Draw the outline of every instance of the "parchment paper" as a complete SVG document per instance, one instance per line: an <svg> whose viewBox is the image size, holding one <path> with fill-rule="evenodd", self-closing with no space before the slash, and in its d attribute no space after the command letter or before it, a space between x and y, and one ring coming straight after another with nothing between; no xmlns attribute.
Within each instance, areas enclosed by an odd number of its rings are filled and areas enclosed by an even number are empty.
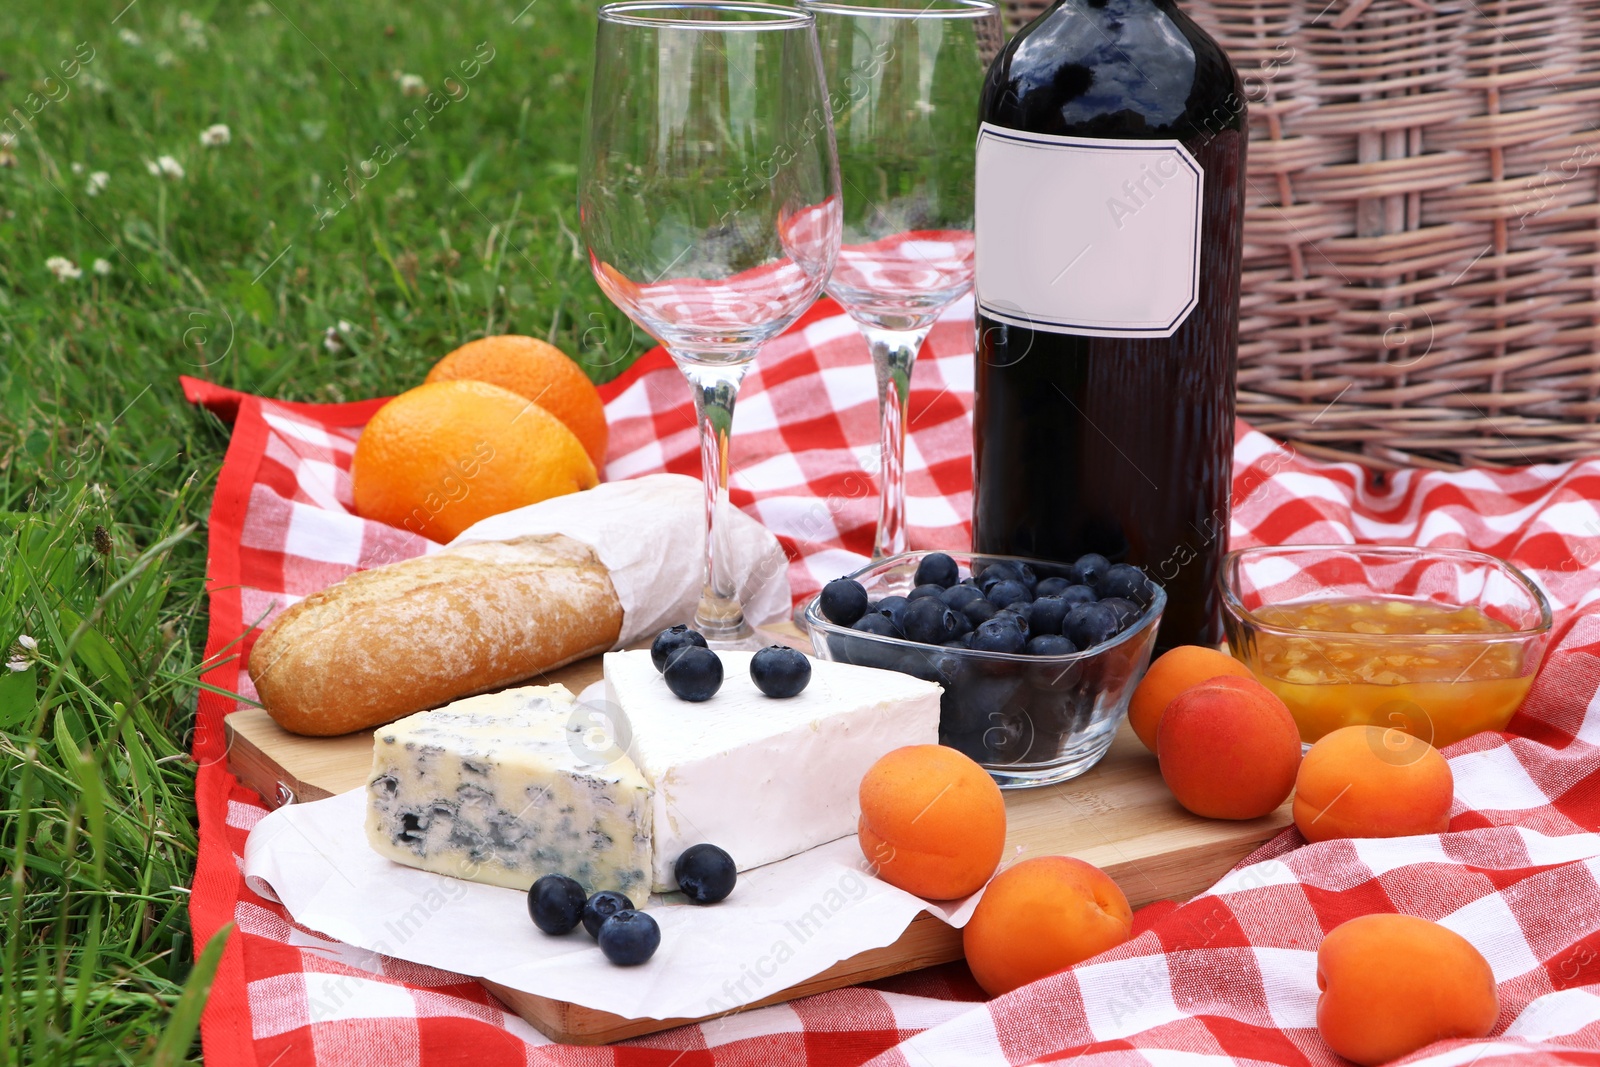
<svg viewBox="0 0 1600 1067"><path fill-rule="evenodd" d="M614 482L496 515L472 525L452 542L451 546L538 534L563 534L590 545L607 568L625 614L617 649L650 637L667 626L691 620L703 588L704 498L700 480L676 474L657 474ZM729 522L719 527L720 550L732 571L747 620L758 625L788 616L791 607L786 557L774 534L737 508L728 508Z"/></svg>
<svg viewBox="0 0 1600 1067"><path fill-rule="evenodd" d="M259 822L247 841L244 871L252 891L280 901L298 923L363 949L500 983L513 988L632 1018L698 1018L749 1004L820 973L844 958L894 942L919 913L927 911L958 927L965 924L981 893L954 903L932 904L870 876L854 836L742 874L732 896L715 906L690 905L678 893L652 897L647 907L662 929L662 944L650 962L634 967L613 966L581 928L559 938L539 932L528 916L525 893L425 872L383 859L368 846L364 832L365 790L355 790L325 800L282 807Z"/></svg>

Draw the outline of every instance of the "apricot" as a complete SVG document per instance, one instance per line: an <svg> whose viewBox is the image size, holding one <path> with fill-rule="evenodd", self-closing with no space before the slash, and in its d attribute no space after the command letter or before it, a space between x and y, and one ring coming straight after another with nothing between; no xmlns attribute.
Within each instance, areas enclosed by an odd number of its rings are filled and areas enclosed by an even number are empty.
<svg viewBox="0 0 1600 1067"><path fill-rule="evenodd" d="M1294 822L1308 841L1317 842L1336 838L1393 837L1443 833L1448 827L1453 796L1453 777L1448 762L1429 743L1399 730L1371 725L1353 725L1330 732L1314 744L1299 767L1293 811Z"/></svg>
<svg viewBox="0 0 1600 1067"><path fill-rule="evenodd" d="M1415 917L1396 914L1373 914L1352 919L1335 928L1323 940L1317 953L1318 1027L1325 1043L1335 1053L1362 1065L1375 1065L1403 1057L1437 1040L1487 1037L1498 1016L1497 985L1487 960L1469 941L1443 926Z"/></svg>
<svg viewBox="0 0 1600 1067"><path fill-rule="evenodd" d="M929 900L963 898L982 887L998 867L1005 843L1006 817L1002 793L988 773L968 756L939 744L905 746L887 753L870 768L860 783L859 843L880 879Z"/></svg>
<svg viewBox="0 0 1600 1067"><path fill-rule="evenodd" d="M1152 662L1131 697L1128 712L1129 724L1140 740L1153 754L1156 750L1157 725L1166 708L1177 695L1192 686L1219 676L1252 677L1249 668L1226 653L1204 646L1179 646L1169 650Z"/></svg>
<svg viewBox="0 0 1600 1067"><path fill-rule="evenodd" d="M1193 813L1210 818L1244 820L1266 815L1283 803L1293 789L1301 755L1300 733L1284 702L1253 678L1220 676L1184 690L1166 707L1157 729L1157 755L1162 776L1180 804Z"/></svg>
<svg viewBox="0 0 1600 1067"><path fill-rule="evenodd" d="M1087 862L1066 856L1044 856L1021 861L992 879L963 932L964 953L974 978L990 996L998 996L1120 945L1130 937L1133 914L1125 894L1107 874Z"/></svg>

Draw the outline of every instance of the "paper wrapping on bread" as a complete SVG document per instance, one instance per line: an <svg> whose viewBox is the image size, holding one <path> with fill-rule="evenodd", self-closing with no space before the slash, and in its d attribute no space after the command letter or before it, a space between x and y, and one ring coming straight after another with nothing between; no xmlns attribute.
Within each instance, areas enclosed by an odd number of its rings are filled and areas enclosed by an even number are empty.
<svg viewBox="0 0 1600 1067"><path fill-rule="evenodd" d="M657 474L604 484L595 489L561 497L481 520L451 542L451 547L556 532L591 546L607 569L625 617L615 649L648 639L667 626L691 620L703 590L704 492L700 479L674 474ZM719 549L737 583L738 596L748 622L757 625L785 617L792 608L786 557L776 537L756 520L736 508L728 508L728 520L719 527Z"/></svg>
<svg viewBox="0 0 1600 1067"><path fill-rule="evenodd" d="M666 474L610 483L493 517L470 528L450 545L421 557L354 574L288 608L266 630L251 649L248 669L263 706L280 725L295 733L328 736L371 727L473 694L498 689L590 655L637 642L670 624L691 619L702 587L703 497L699 480ZM737 582L747 618L757 624L785 616L790 603L786 558L774 535L743 513L734 510L719 539Z"/></svg>

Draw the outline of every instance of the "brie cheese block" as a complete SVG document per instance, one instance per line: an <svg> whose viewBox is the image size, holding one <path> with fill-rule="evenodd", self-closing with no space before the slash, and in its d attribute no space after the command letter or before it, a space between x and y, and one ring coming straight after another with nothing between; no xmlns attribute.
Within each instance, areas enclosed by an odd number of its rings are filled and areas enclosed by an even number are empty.
<svg viewBox="0 0 1600 1067"><path fill-rule="evenodd" d="M565 873L591 891L614 888L641 902L651 883L650 788L631 761L597 759L584 741L590 722L564 686L523 687L467 698L437 710L414 714L375 731L373 768L368 783L367 839L380 854L403 864L474 881L525 890L543 873Z"/></svg>
<svg viewBox="0 0 1600 1067"><path fill-rule="evenodd" d="M710 700L690 703L672 695L645 650L606 653L604 663L607 710L631 731L630 755L651 789L651 862L655 889L676 889L672 865L690 845L709 841L731 854L740 871L772 862L857 832L859 782L876 759L903 745L938 743L940 686L895 672L812 658L810 684L796 697L781 699L764 696L749 678L752 653L720 651L725 682Z"/></svg>
<svg viewBox="0 0 1600 1067"><path fill-rule="evenodd" d="M650 891L675 890L674 862L689 846L707 841L725 850L744 871L857 832L859 782L877 758L903 745L938 743L940 686L895 672L813 659L809 686L792 699L767 698L749 678L750 652L720 652L725 682L708 702L687 702L672 694L645 650L609 653L604 658L605 702L580 706L562 686L528 687L472 697L400 720L375 732L374 762L368 785L367 838L379 853L402 864L475 881L524 890L545 873L572 876L588 890L618 889L640 904Z"/></svg>

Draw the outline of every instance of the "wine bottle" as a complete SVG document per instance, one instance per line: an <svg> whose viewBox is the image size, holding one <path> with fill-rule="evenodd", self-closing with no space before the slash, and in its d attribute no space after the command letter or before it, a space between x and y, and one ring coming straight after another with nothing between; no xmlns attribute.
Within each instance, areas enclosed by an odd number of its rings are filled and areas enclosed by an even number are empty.
<svg viewBox="0 0 1600 1067"><path fill-rule="evenodd" d="M1169 592L1157 648L1220 640L1218 571L1228 535L1247 121L1243 91L1227 55L1171 0L1059 0L1012 39L992 63L981 95L975 196L977 348L975 376L973 539L975 551L1069 561L1088 551L1141 566Z"/></svg>

